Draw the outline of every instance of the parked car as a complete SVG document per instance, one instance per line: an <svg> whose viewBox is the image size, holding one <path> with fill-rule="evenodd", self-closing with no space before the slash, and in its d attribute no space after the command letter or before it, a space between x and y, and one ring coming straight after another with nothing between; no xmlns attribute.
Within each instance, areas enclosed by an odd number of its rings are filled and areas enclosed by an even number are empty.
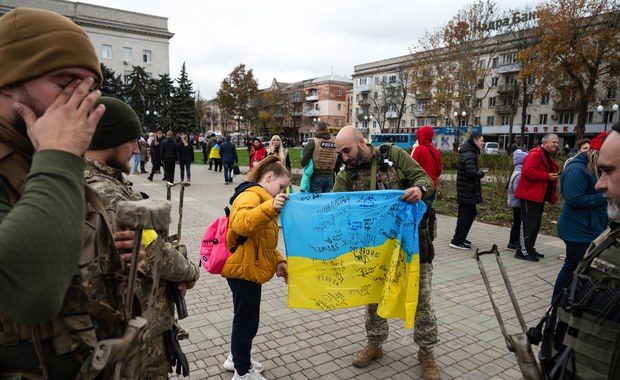
<svg viewBox="0 0 620 380"><path fill-rule="evenodd" d="M499 144L496 142L486 142L484 145L483 152L487 154L498 154L499 152Z"/></svg>

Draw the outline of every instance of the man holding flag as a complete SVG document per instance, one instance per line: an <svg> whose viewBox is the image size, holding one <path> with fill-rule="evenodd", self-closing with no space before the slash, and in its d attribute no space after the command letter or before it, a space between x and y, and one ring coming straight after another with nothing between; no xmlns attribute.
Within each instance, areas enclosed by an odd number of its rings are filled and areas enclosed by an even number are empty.
<svg viewBox="0 0 620 380"><path fill-rule="evenodd" d="M336 138L336 151L341 154L346 168L337 175L333 192L380 190L397 189L406 191L400 199L414 204L433 195L434 186L431 179L414 159L398 146L384 145L376 147L366 143L362 134L354 126L346 126L340 130ZM433 353L432 348L438 341L436 319L431 298L432 262L434 251L427 227L427 217L425 216L419 226L420 270L418 305L416 312L414 330L414 342L419 345L418 357L423 369L422 377L426 380L440 378ZM366 327L368 343L364 349L354 355L353 366L364 367L383 356L382 344L387 339L389 331L388 321L377 314L377 304L366 305Z"/></svg>

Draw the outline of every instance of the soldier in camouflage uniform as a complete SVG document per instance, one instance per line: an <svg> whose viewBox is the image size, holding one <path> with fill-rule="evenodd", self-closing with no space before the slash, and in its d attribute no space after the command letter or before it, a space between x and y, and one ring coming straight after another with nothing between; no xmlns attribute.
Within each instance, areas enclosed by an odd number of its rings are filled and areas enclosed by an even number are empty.
<svg viewBox="0 0 620 380"><path fill-rule="evenodd" d="M401 199L413 203L432 197L434 185L431 179L426 173L405 151L398 147L386 145L376 148L366 143L364 138L356 128L348 126L341 129L336 138L336 148L347 168L337 175L333 192L378 190L389 189L404 189L405 192ZM434 251L425 216L419 227L420 263L419 295L414 327L414 341L419 346L418 357L422 367L424 380L439 379L439 371L436 365L432 349L438 341L436 321L431 296L432 262ZM361 351L354 355L353 365L357 367L365 367L373 360L383 357L382 343L387 339L389 331L388 321L377 315L377 304L371 304L366 306L366 326L368 345ZM376 173L374 180L370 173Z"/></svg>
<svg viewBox="0 0 620 380"><path fill-rule="evenodd" d="M128 327L132 315L124 315L126 277L120 249L131 249L134 233L129 231L112 234L96 194L83 184L84 161L82 157L105 110L103 106L93 107L100 94L97 88L103 79L96 52L86 33L68 18L52 12L30 8L17 8L0 17L0 269L0 378L5 379L107 379L112 378L118 363L125 379L137 377L132 367L138 328ZM112 357L103 366L93 365L93 349L101 343L106 344Z"/></svg>
<svg viewBox="0 0 620 380"><path fill-rule="evenodd" d="M148 245L155 238L153 231L144 231L143 241L147 249L146 277L142 278L137 291L148 322L146 335L141 354L144 379L167 379L172 366L165 351L170 342L164 343L164 332L169 339L170 331L175 323L174 314L174 304L166 291L168 282L178 283L183 291L192 287L199 276L198 268L168 243L164 243L162 251L157 251L155 244ZM142 134L138 117L130 107L121 101L113 98L101 97L98 102L106 106L106 112L98 125L90 146L86 153L87 166L84 173L86 181L97 193L108 210L113 214L117 204L122 201L143 199L143 195L132 189L132 184L124 178L123 173L128 174L130 170L129 159L138 149L137 139ZM179 372L181 363L177 363L177 374Z"/></svg>

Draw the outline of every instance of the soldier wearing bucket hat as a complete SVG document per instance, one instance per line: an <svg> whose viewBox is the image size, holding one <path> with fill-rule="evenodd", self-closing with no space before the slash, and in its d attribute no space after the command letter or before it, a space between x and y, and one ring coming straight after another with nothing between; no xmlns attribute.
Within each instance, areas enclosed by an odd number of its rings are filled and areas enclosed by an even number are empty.
<svg viewBox="0 0 620 380"><path fill-rule="evenodd" d="M114 311L123 306L121 301L103 296L96 300L93 293L102 290L96 285L99 276L121 273L123 264L116 247L130 249L134 233L129 231L113 236L97 212L96 195L85 188L83 179L84 161L82 157L89 145L96 126L105 111L104 105L94 106L101 93L96 89L102 80L97 54L86 33L68 18L52 12L29 8L17 8L0 17L0 268L0 377L69 379L78 376L107 378L111 368L95 369L92 365L91 351L99 340L123 335L127 325L126 317ZM88 265L89 260L96 261L98 270Z"/></svg>

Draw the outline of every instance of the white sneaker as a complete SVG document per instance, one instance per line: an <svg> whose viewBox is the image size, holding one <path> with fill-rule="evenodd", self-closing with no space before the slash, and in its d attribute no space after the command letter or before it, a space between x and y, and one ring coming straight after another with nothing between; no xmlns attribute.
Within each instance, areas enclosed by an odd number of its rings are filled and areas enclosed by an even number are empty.
<svg viewBox="0 0 620 380"><path fill-rule="evenodd" d="M248 373L242 376L240 375L235 371L235 373L232 379L233 380L267 380L266 378L261 375L261 373L252 368L251 368Z"/></svg>
<svg viewBox="0 0 620 380"><path fill-rule="evenodd" d="M223 365L226 370L229 371L235 371L232 353L229 353L229 354ZM259 373L263 371L264 367L261 363L251 358L251 368Z"/></svg>

